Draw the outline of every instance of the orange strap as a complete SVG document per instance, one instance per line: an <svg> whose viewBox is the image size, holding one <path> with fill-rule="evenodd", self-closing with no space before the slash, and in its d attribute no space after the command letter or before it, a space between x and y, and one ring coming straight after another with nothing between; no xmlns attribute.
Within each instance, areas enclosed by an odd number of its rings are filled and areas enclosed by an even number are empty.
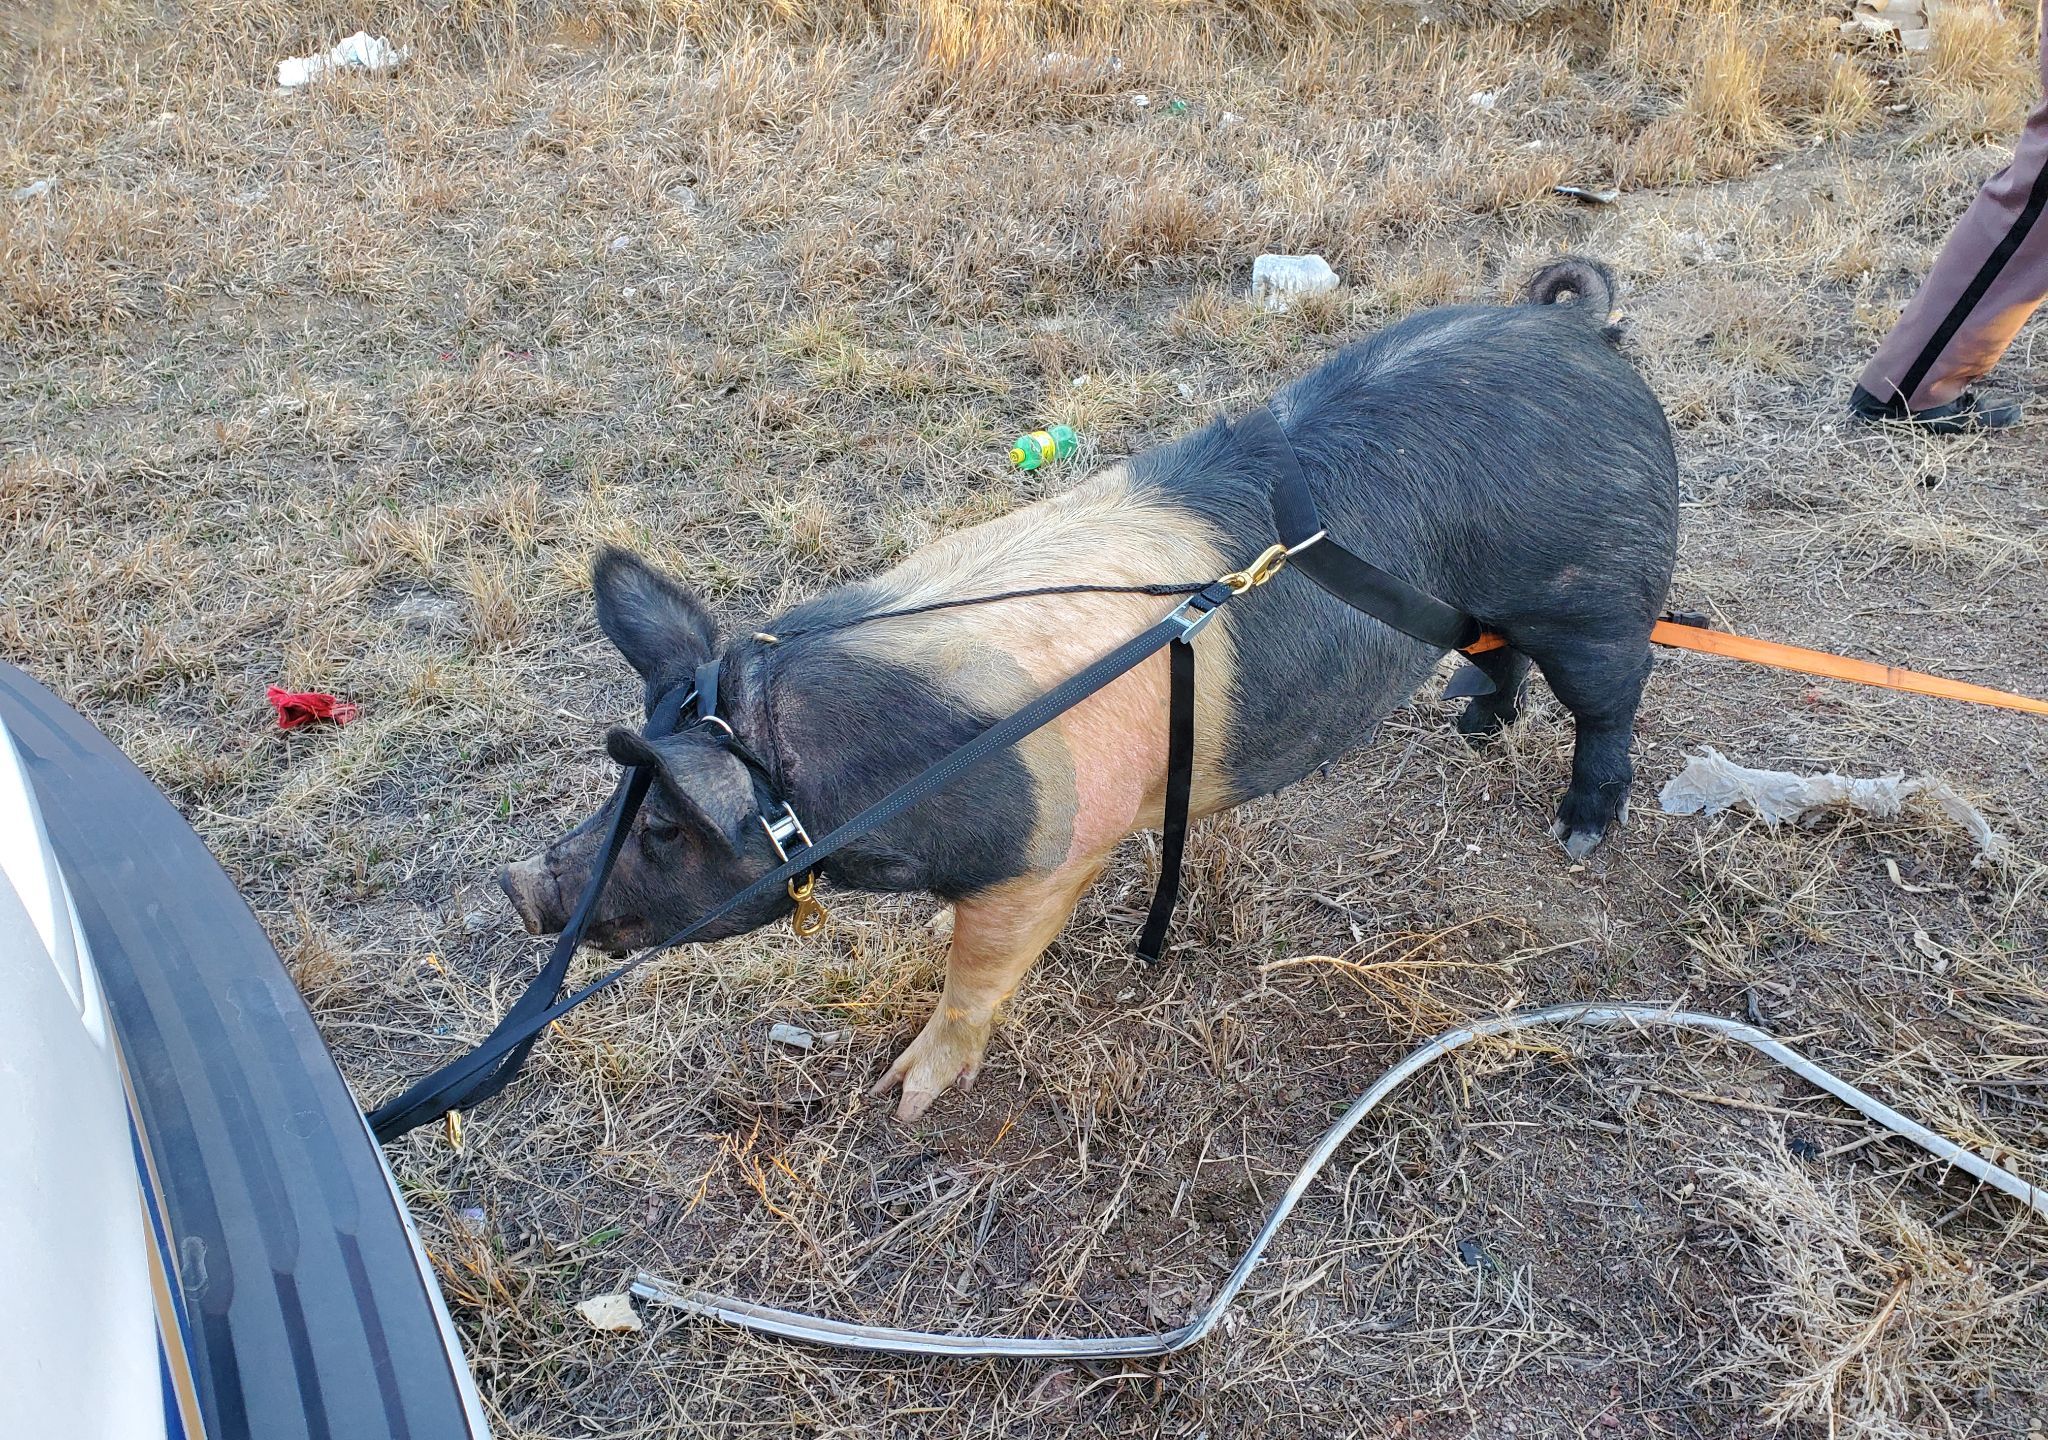
<svg viewBox="0 0 2048 1440"><path fill-rule="evenodd" d="M1653 643L1728 657L1792 671L1941 698L2048 716L2048 701L1904 669L1720 631L1660 620L1650 636ZM1462 652L1471 655L1497 649L1506 643L1498 634L1488 633Z"/></svg>

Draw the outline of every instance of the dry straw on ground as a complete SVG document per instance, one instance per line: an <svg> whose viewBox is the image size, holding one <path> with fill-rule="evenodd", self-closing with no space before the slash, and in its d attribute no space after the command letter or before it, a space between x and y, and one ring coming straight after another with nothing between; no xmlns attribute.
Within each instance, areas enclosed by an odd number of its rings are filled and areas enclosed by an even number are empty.
<svg viewBox="0 0 2048 1440"><path fill-rule="evenodd" d="M53 683L135 755L223 856L288 959L359 1094L374 1099L484 1030L536 963L487 877L582 815L610 782L597 737L637 693L591 625L583 572L599 542L633 543L694 580L732 626L1070 481L1077 467L1011 474L1002 449L1020 428L1075 423L1089 462L1128 453L1258 397L1351 337L1419 305L1503 295L1530 261L1565 246L1605 254L1628 282L1632 352L1673 415L1685 471L1679 602L1748 631L2046 692L2040 430L1950 445L1845 430L1835 417L1849 378L2032 100L2031 7L1949 4L1925 65L1849 44L1828 5L1620 0L1611 5L1087 4L407 4L357 9L201 2L6 15L0 148L0 653ZM1686 658L1659 668L1640 729L1646 787L1705 742L1748 764L1943 774L2016 842L2006 869L1971 869L1968 841L1924 817L1783 831L1645 813L1585 868L1566 866L1543 833L1569 731L1547 702L1488 754L1467 753L1426 696L1337 771L1201 830L1180 948L1152 972L1126 954L1152 851L1136 840L1016 1004L978 1089L904 1131L857 1097L931 1001L945 922L924 902L842 899L826 942L769 934L672 956L561 1025L516 1090L471 1116L462 1154L425 1135L394 1148L503 1436L1133 1434L2025 1436L2043 1413L2048 1239L1758 1066L1705 1045L1535 1038L1458 1061L1349 1146L1224 1334L1169 1363L1085 1369L850 1361L656 1317L640 1335L595 1333L572 1308L638 1269L897 1324L1075 1331L1171 1324L1218 1279L1311 1134L1413 1040L1465 1015L1577 997L1662 998L1759 1017L1846 1075L2035 1177L2048 1170L2048 940L2040 864L2048 738L2037 723ZM414 51L400 72L276 92L270 67L367 24ZM1349 281L1328 301L1269 316L1241 298L1256 251L1314 249ZM269 682L344 692L365 708L346 731L274 733L262 695ZM2048 377L2026 332L2003 374L2030 394ZM784 1018L837 1037L799 1053L766 1039ZM1624 192L1607 208L1554 196L1560 180Z"/></svg>

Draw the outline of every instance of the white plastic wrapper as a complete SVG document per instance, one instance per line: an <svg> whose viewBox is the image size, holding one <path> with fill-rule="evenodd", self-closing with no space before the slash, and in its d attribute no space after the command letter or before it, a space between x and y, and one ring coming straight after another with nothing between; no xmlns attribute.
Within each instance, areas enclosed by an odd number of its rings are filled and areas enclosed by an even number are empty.
<svg viewBox="0 0 2048 1440"><path fill-rule="evenodd" d="M327 52L283 59L277 64L277 82L280 88L298 88L334 70L347 69L376 72L392 69L406 59L407 51L393 46L385 38L358 31L335 45Z"/></svg>
<svg viewBox="0 0 2048 1440"><path fill-rule="evenodd" d="M1256 258L1253 269L1251 292L1252 299L1263 303L1268 310L1284 310L1301 297L1336 290L1340 283L1339 276L1320 254L1298 255L1262 254Z"/></svg>
<svg viewBox="0 0 2048 1440"><path fill-rule="evenodd" d="M1932 777L1908 778L1900 774L1867 778L1846 777L1836 773L1810 774L1742 767L1708 746L1701 755L1690 757L1684 769L1663 786L1659 799L1665 814L1712 814L1735 808L1746 809L1768 823L1803 822L1810 813L1844 806L1881 819L1900 815L1910 799L1924 796L1971 835L1979 847L1979 860L1998 861L2006 845L1978 810L1943 781Z"/></svg>

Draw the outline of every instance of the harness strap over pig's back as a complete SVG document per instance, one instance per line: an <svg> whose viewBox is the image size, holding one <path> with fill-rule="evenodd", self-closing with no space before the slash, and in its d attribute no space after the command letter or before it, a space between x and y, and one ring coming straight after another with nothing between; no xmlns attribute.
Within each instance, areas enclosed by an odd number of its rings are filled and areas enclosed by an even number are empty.
<svg viewBox="0 0 2048 1440"><path fill-rule="evenodd" d="M1263 449L1272 471L1270 494L1276 533L1290 551L1290 563L1331 596L1398 631L1446 650L1462 650L1478 641L1484 631L1480 621L1360 557L1328 537L1293 446L1269 405L1255 410L1238 423L1233 432Z"/></svg>

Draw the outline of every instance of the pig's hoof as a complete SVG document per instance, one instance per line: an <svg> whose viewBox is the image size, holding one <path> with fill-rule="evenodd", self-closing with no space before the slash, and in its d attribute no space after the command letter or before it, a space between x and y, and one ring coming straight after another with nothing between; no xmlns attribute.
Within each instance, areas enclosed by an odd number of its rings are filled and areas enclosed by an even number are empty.
<svg viewBox="0 0 2048 1440"><path fill-rule="evenodd" d="M901 1122L916 1121L945 1090L956 1085L963 1092L972 1088L984 1056L990 1027L976 1026L963 1020L951 1020L936 1012L920 1034L871 1088L870 1095L880 1096L900 1086L901 1095L894 1117Z"/></svg>
<svg viewBox="0 0 2048 1440"><path fill-rule="evenodd" d="M1566 792L1560 801L1556 818L1550 828L1551 835L1561 842L1572 861L1582 861L1626 820L1629 812L1629 787L1623 782L1581 792L1575 788Z"/></svg>
<svg viewBox="0 0 2048 1440"><path fill-rule="evenodd" d="M1551 822L1550 835L1561 842L1568 856L1574 861L1582 861L1596 849L1605 839L1606 833L1604 829L1572 829L1562 818Z"/></svg>
<svg viewBox="0 0 2048 1440"><path fill-rule="evenodd" d="M1478 748L1500 735L1514 720L1513 714L1505 714L1482 698L1476 698L1468 702L1459 714L1455 724L1458 732L1473 748Z"/></svg>

